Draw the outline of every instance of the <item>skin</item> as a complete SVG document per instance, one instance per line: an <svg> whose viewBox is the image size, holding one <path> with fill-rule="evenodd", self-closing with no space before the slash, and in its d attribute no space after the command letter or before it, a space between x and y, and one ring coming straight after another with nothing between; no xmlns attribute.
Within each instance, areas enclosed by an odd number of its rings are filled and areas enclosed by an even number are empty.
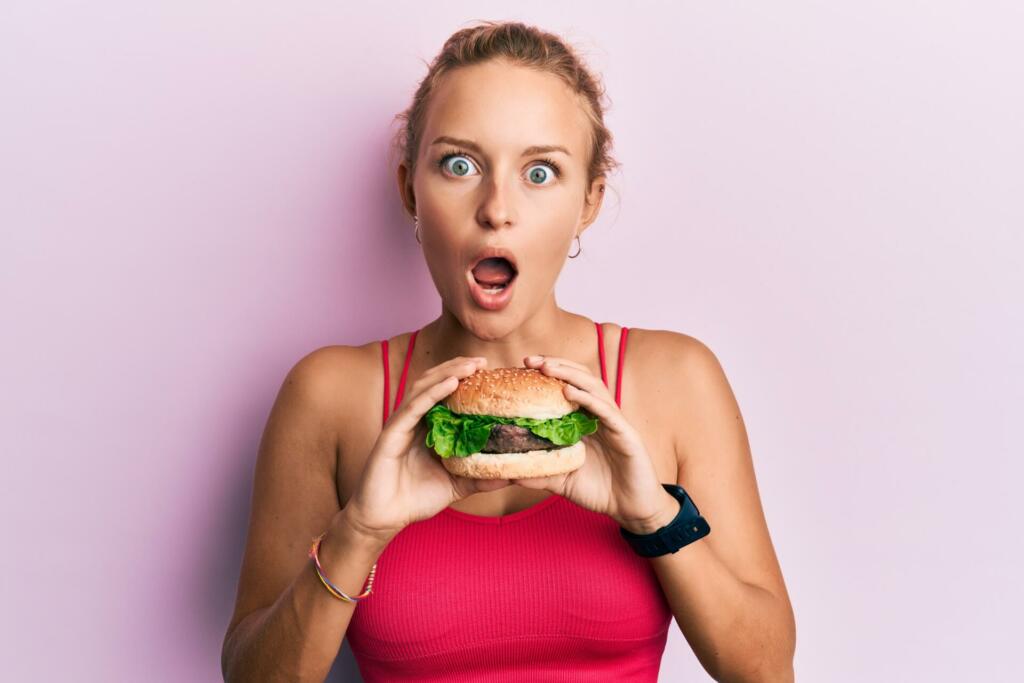
<svg viewBox="0 0 1024 683"><path fill-rule="evenodd" d="M418 216L424 257L442 301L442 314L424 330L432 347L449 356L485 356L492 367L521 365L523 357L551 344L549 340L578 335L586 321L558 307L553 289L577 235L582 235L597 217L601 204L605 178L597 177L587 186L588 123L578 98L557 77L495 61L457 70L444 79L430 102L414 175L403 162L397 173L398 188L410 216ZM517 255L519 275L513 300L505 310L494 312L481 309L472 302L465 277L471 259L483 245L502 245ZM538 161L545 155L520 156L531 145L561 145L569 151L546 154L563 169L560 178L549 172L540 183L528 178L531 171L549 168ZM454 145L433 142L442 136L476 142L482 149L448 160L446 170L436 164ZM470 171L461 177L449 170L457 161L468 161ZM562 344L553 350L570 354L572 349Z"/></svg>
<svg viewBox="0 0 1024 683"><path fill-rule="evenodd" d="M682 484L712 526L712 533L675 553L650 559L680 628L706 670L718 680L791 680L796 624L760 502L748 440L740 411L720 363L710 349L692 336L665 330L629 329L621 408L613 402L620 326L603 324L609 388L602 383L593 320L558 307L553 289L575 241L598 217L605 178L586 183L587 123L578 99L557 77L496 61L449 73L432 97L414 172L402 164L395 179L407 212L418 216L424 257L442 300L441 315L422 328L411 356L404 401L381 430L382 373L379 342L319 348L299 361L284 382L260 446L249 531L236 605L226 639L223 664L243 681L273 665L321 681L349 622L352 606L325 595L298 545L328 528L320 559L345 592L358 593L370 567L392 536L411 521L431 517L444 507L490 517L520 511L556 492L641 534L669 523L679 505L659 482ZM423 430L412 432L419 415L454 389L456 380L481 367L531 366L567 381L566 395L600 418L599 433L586 437L586 465L569 475L527 480L482 482L450 477L422 446ZM471 258L484 244L508 247L517 257L520 272L511 304L500 312L481 310L471 299L465 277ZM409 333L391 337L389 406L393 406ZM441 135L475 141L480 149L436 165L452 145L431 145ZM542 155L558 161L562 176L536 174ZM522 156L531 145L561 145L567 151ZM451 174L454 163L465 162L466 175ZM299 632L305 633L301 654L293 644ZM527 358L542 353L547 364Z"/></svg>

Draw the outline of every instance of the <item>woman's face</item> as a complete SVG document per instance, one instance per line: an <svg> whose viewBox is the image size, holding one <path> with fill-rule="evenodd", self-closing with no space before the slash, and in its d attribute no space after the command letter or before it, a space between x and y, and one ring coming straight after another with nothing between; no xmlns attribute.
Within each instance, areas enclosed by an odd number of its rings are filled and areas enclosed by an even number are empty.
<svg viewBox="0 0 1024 683"><path fill-rule="evenodd" d="M516 328L553 300L553 288L575 238L597 217L604 177L586 185L590 127L579 98L556 76L497 61L451 71L437 87L428 106L411 192L404 191L408 208L419 217L422 246L430 273L444 303L466 328L483 338L497 338ZM501 294L486 295L477 274L487 281L501 279L502 269L472 268L486 247L507 249L515 265L515 277ZM408 178L401 168L398 181L404 186Z"/></svg>

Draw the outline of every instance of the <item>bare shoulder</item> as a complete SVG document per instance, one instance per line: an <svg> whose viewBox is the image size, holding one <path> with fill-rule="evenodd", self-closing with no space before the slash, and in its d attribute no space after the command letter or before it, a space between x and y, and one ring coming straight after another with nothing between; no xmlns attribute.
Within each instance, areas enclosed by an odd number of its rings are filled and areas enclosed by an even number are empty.
<svg viewBox="0 0 1024 683"><path fill-rule="evenodd" d="M380 368L380 344L377 340L360 345L347 345L339 344L320 347L301 357L290 370L284 384L295 384L290 393L308 409L320 415L323 422L322 433L330 434L339 448L343 442L344 436L353 428L367 424L367 395L376 389L374 382L379 382Z"/></svg>
<svg viewBox="0 0 1024 683"><path fill-rule="evenodd" d="M358 347L343 345L331 345L318 348L307 353L295 362L285 378L285 386L293 386L297 394L306 396L307 400L315 400L318 404L335 400L338 395L336 383L339 378L351 370L358 360Z"/></svg>
<svg viewBox="0 0 1024 683"><path fill-rule="evenodd" d="M682 362L699 362L701 355L706 360L713 355L710 350L702 341L691 335L671 330L638 328L630 327L628 335L628 351L631 361L644 363L654 367L661 366L663 370L666 364Z"/></svg>
<svg viewBox="0 0 1024 683"><path fill-rule="evenodd" d="M687 417L695 403L700 402L709 384L716 384L719 394L728 387L722 367L712 350L698 338L681 332L659 329L630 328L627 340L627 375L632 375L639 384L641 391L635 392L645 397L647 410L665 419L659 422L671 431L673 445L680 464L690 450L686 447L685 438L688 433Z"/></svg>
<svg viewBox="0 0 1024 683"><path fill-rule="evenodd" d="M341 345L332 345L318 348L305 354L296 361L285 377L282 389L282 395L293 401L297 401L307 410L311 409L325 418L343 408L347 392L342 390L342 382L358 364L359 355L356 347Z"/></svg>

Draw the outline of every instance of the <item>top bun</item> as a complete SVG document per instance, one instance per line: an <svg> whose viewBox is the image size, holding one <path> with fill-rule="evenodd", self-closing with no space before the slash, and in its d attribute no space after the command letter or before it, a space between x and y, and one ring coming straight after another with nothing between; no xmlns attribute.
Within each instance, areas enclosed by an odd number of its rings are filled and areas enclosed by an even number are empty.
<svg viewBox="0 0 1024 683"><path fill-rule="evenodd" d="M538 419L548 419L561 417L579 409L579 404L564 397L563 389L567 382L547 375L536 369L515 367L504 367L488 370L479 370L460 381L458 387L442 402L455 413L485 415L500 417L522 417Z"/></svg>

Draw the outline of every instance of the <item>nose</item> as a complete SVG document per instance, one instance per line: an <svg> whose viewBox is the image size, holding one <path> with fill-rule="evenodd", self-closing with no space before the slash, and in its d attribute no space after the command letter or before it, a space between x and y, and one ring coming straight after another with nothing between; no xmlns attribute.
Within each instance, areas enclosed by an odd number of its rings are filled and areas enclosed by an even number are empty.
<svg viewBox="0 0 1024 683"><path fill-rule="evenodd" d="M483 196L478 211L477 220L482 226L492 229L496 229L512 225L515 221L514 211L510 197L511 191L497 174L481 185Z"/></svg>

